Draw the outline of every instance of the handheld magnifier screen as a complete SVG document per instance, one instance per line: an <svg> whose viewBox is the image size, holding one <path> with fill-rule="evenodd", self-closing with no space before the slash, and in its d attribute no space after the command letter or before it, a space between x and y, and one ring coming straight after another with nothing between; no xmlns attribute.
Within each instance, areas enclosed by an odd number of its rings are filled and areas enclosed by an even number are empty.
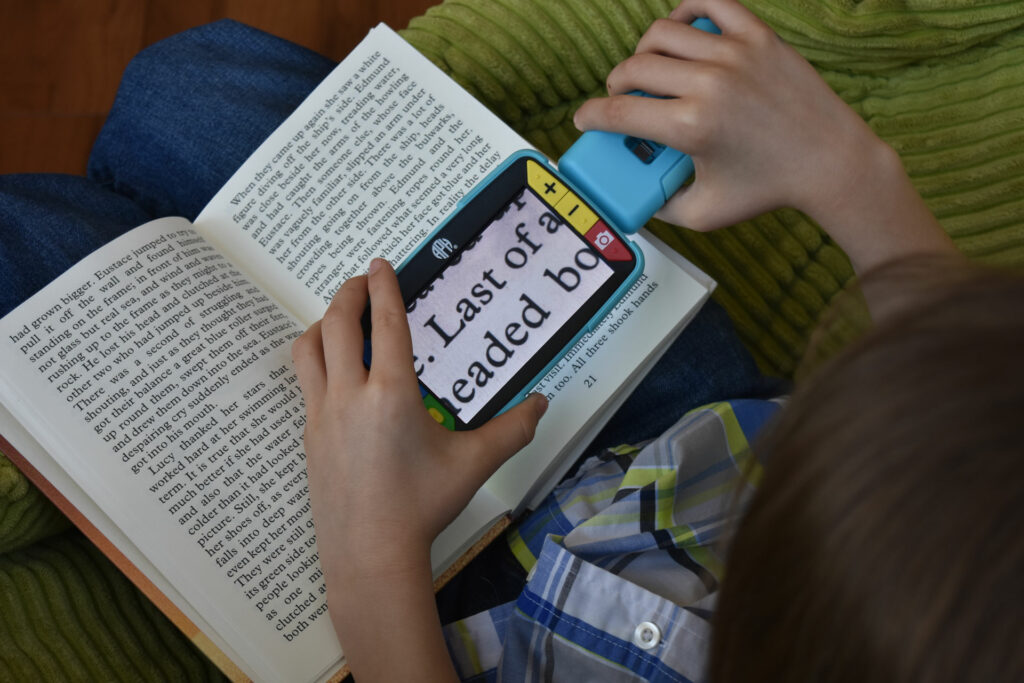
<svg viewBox="0 0 1024 683"><path fill-rule="evenodd" d="M479 186L397 271L409 321L416 371L426 408L435 419L451 429L472 429L524 398L567 350L605 316L642 272L642 252L609 225L598 209L579 195L539 154L527 151L516 153ZM372 364L368 313L364 318L366 360Z"/></svg>

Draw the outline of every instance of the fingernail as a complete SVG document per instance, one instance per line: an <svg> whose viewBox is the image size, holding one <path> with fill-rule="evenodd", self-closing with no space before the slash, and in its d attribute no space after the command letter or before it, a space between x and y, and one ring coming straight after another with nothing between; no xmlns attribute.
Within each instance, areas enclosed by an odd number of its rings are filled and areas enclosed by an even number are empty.
<svg viewBox="0 0 1024 683"><path fill-rule="evenodd" d="M545 414L547 410L549 405L549 401L543 394L535 393L534 395L540 397L540 401L537 401L536 412L537 410L537 418L539 419Z"/></svg>
<svg viewBox="0 0 1024 683"><path fill-rule="evenodd" d="M368 274L371 275L373 274L383 266L384 260L380 258L374 258L371 262L368 269Z"/></svg>

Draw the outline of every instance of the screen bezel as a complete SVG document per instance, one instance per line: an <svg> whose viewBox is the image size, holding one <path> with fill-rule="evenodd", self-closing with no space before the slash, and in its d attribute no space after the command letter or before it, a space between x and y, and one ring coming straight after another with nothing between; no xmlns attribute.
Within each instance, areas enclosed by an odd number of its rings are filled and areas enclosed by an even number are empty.
<svg viewBox="0 0 1024 683"><path fill-rule="evenodd" d="M522 192L531 192L564 223L564 227L577 235L580 245L590 248L612 271L611 275L523 366L468 422L460 418L457 406L439 397L431 388L420 382L421 387L448 410L453 417L455 430L474 429L493 417L541 379L540 375L555 361L562 356L569 345L588 330L588 325L638 269L636 248L615 229L615 236L626 246L630 256L629 261L610 261L566 221L553 206L530 188L527 175L528 161L541 164L545 170L568 188L609 227L613 227L602 212L545 162L531 155L523 155L514 159L483 185L436 230L401 267L397 274L403 299L407 307L430 285L444 269L457 263L465 246L472 245L476 237ZM452 254L443 260L436 258L430 247L438 239L446 239L456 246ZM369 339L368 310L364 320L364 331Z"/></svg>

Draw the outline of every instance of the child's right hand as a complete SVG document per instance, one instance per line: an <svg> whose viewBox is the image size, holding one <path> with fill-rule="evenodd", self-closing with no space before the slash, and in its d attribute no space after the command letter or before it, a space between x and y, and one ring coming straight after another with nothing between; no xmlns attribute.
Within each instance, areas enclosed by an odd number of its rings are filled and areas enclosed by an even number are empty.
<svg viewBox="0 0 1024 683"><path fill-rule="evenodd" d="M586 102L574 118L579 128L610 130L652 139L690 154L696 166L696 182L673 197L658 216L696 230L713 230L782 206L792 206L811 214L856 183L858 175L884 146L867 125L826 85L810 65L767 26L735 0L686 0L666 19L656 21L642 37L634 55L614 68L606 81L610 97ZM722 29L722 36L702 32L689 25L697 16L707 16ZM638 98L627 94L636 89L671 99Z"/></svg>
<svg viewBox="0 0 1024 683"><path fill-rule="evenodd" d="M635 54L614 68L607 79L609 97L587 101L576 114L575 123L581 129L601 129L654 140L688 153L695 163L695 180L670 199L658 217L693 229L707 231L733 224L783 206L799 209L821 224L846 249L858 271L910 253L951 251L952 245L911 185L896 154L823 81L808 62L736 0L684 0L668 19L656 21L639 41ZM722 31L722 36L705 33L689 25L698 16L708 16ZM644 98L626 94L636 89L668 99Z"/></svg>

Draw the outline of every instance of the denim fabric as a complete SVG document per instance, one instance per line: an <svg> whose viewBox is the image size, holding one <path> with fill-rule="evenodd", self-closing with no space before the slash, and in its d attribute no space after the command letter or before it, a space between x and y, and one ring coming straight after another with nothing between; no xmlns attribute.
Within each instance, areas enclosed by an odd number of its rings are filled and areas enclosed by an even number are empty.
<svg viewBox="0 0 1024 683"><path fill-rule="evenodd" d="M132 201L83 177L55 174L0 175L0 316L4 315L90 252L135 226L150 220L152 216Z"/></svg>
<svg viewBox="0 0 1024 683"><path fill-rule="evenodd" d="M0 177L0 315L5 314L87 254L135 226L161 216L183 216L191 220L250 153L273 131L335 65L330 60L292 43L227 19L173 36L142 51L126 68L114 106L91 152L87 178L53 174L10 175Z"/></svg>
<svg viewBox="0 0 1024 683"><path fill-rule="evenodd" d="M228 19L168 38L142 51L126 69L112 110L94 146L88 168L88 177L131 199L155 216L183 216L191 221L255 148L278 126L334 67L333 61L297 45Z"/></svg>
<svg viewBox="0 0 1024 683"><path fill-rule="evenodd" d="M762 375L749 351L742 345L728 316L722 307L712 300L702 308L591 444L590 451L626 443L637 443L657 436L677 421L680 416L693 408L716 401L739 398L772 398L787 391L787 382Z"/></svg>

